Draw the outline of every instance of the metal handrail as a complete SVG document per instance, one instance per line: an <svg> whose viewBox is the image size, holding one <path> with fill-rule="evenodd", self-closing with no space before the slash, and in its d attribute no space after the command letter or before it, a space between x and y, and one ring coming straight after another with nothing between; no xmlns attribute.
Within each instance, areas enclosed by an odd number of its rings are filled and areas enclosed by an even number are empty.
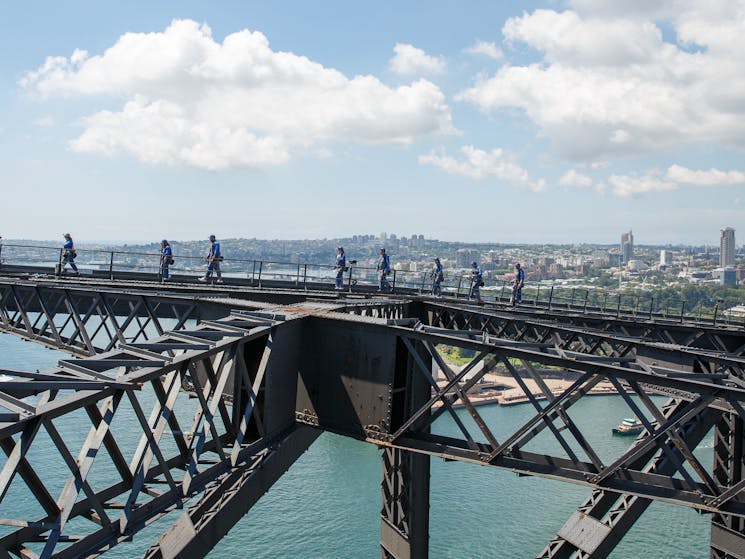
<svg viewBox="0 0 745 559"><path fill-rule="evenodd" d="M664 319L674 321L693 320L703 324L733 323L733 317L723 313L718 303L710 313L699 306L697 313L686 312L686 300L667 301L663 309L650 292L648 300L637 293L627 293L617 290L591 289L551 285L549 290L537 285L523 287L523 306L529 305L550 310L559 308L587 314L599 313L641 319ZM260 287L268 281L286 281L307 290L309 285L333 281L337 267L333 264L325 264L238 258L225 258L220 262L227 274L244 273L251 283ZM75 247L80 264L86 267L85 256L105 255L109 279L115 279L117 271L134 271L152 272L161 280L161 254L156 252L126 251L119 249L83 248ZM393 268L389 282L393 290L402 288L422 294L431 293L433 284L431 271L406 271ZM64 250L58 246L19 244L0 241L0 264L9 260L8 249L31 249L37 251L53 251L53 256L47 258L26 254L23 263L56 263L61 271ZM376 286L379 281L378 270L370 266L361 266L350 260L343 276L343 284L350 293L357 286ZM449 273L445 270L445 279L440 285L441 294L458 298L469 295L473 274L459 271ZM502 280L483 287L482 297L498 304L512 305L512 280ZM173 253L174 260L205 264L205 257ZM153 258L153 263L130 262L122 261L121 256ZM191 273L201 268L195 264L185 269L176 268L177 272L183 271ZM742 323L745 328L745 316Z"/></svg>

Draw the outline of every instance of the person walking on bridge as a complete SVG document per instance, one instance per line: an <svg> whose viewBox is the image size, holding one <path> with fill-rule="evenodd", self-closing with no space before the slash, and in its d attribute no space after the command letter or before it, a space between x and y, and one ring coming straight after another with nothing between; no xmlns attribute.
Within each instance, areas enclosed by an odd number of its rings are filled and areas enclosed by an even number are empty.
<svg viewBox="0 0 745 559"><path fill-rule="evenodd" d="M223 283L220 267L220 264L224 259L221 252L220 244L216 239L215 235L210 235L209 239L211 243L210 249L206 259L208 266L204 276L196 279L201 282L206 282L212 276L213 272L217 275L217 283Z"/></svg>
<svg viewBox="0 0 745 559"><path fill-rule="evenodd" d="M524 285L525 279L525 273L521 266L520 262L516 262L514 266L515 268L515 276L513 282L513 290L512 305L514 306L521 303L522 295L522 289Z"/></svg>
<svg viewBox="0 0 745 559"><path fill-rule="evenodd" d="M68 263L75 274L79 275L78 269L75 263L75 259L77 255L74 247L74 243L70 233L65 233L63 236L65 240L63 247L64 250L60 268L60 273L65 273L65 269Z"/></svg>
<svg viewBox="0 0 745 559"><path fill-rule="evenodd" d="M338 290L343 290L343 274L347 269L346 262L346 258L343 247L338 247L337 250L336 262L334 268L336 272L335 289Z"/></svg>
<svg viewBox="0 0 745 559"><path fill-rule="evenodd" d="M387 279L387 277L390 272L390 259L385 248L380 248L380 253L376 268L379 279L379 286L378 291L392 291L391 286Z"/></svg>
<svg viewBox="0 0 745 559"><path fill-rule="evenodd" d="M444 279L443 267L439 258L440 257L435 257L433 263L433 268L429 275L433 279L432 291L432 295L437 298L441 298L441 284Z"/></svg>
<svg viewBox="0 0 745 559"><path fill-rule="evenodd" d="M472 261L471 266L471 284L469 294L469 299L476 299L478 304L484 304L480 294L480 287L484 286L483 277L483 271L476 261Z"/></svg>
<svg viewBox="0 0 745 559"><path fill-rule="evenodd" d="M170 281L169 266L174 263L172 248L169 242L164 238L161 243L161 273L162 281Z"/></svg>

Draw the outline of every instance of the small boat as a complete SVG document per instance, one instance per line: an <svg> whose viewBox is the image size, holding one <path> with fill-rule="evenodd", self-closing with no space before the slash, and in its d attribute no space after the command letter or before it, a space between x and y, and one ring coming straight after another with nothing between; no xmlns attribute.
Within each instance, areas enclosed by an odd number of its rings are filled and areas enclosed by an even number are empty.
<svg viewBox="0 0 745 559"><path fill-rule="evenodd" d="M627 436L634 435L638 435L644 428L643 424L636 419L632 419L626 418L615 428L612 429L612 433L615 435Z"/></svg>

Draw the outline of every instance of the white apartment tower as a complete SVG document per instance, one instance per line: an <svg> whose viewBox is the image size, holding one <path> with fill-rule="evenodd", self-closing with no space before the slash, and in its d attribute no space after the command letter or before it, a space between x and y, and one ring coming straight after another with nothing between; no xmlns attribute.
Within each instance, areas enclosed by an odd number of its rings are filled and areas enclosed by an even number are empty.
<svg viewBox="0 0 745 559"><path fill-rule="evenodd" d="M735 230L730 227L725 227L721 229L720 242L720 267L729 267L734 265L735 257Z"/></svg>
<svg viewBox="0 0 745 559"><path fill-rule="evenodd" d="M628 232L621 235L620 249L621 253L621 265L628 265L629 260L633 259L633 234L630 229Z"/></svg>

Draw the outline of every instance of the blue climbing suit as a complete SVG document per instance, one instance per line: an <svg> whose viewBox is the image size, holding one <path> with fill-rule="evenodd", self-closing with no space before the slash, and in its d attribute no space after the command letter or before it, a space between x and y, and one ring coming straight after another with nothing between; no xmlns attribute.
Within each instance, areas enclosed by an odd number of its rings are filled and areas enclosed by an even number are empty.
<svg viewBox="0 0 745 559"><path fill-rule="evenodd" d="M433 280L432 295L436 297L441 296L441 284L444 279L443 267L441 262L435 262L431 274Z"/></svg>
<svg viewBox="0 0 745 559"><path fill-rule="evenodd" d="M475 299L481 301L480 291L480 287L483 280L483 273L481 267L477 265L476 268L472 268L471 273L471 286L469 294L469 299Z"/></svg>
<svg viewBox="0 0 745 559"><path fill-rule="evenodd" d="M344 253L340 253L342 254L337 254L335 267L336 271L336 276L335 285L336 289L343 289L343 274L345 270L346 266L346 258Z"/></svg>
<svg viewBox="0 0 745 559"><path fill-rule="evenodd" d="M205 276L208 279L212 274L214 270L219 280L221 277L220 262L222 261L222 257L220 249L220 243L217 241L212 241L207 260L209 264Z"/></svg>
<svg viewBox="0 0 745 559"><path fill-rule="evenodd" d="M391 287L387 279L387 276L390 272L390 259L388 254L384 253L379 257L376 268L379 276L379 290L389 290Z"/></svg>
<svg viewBox="0 0 745 559"><path fill-rule="evenodd" d="M74 253L75 253L73 241L72 239L67 239L63 246L64 251L61 269L64 270L65 266L69 263L70 267L74 272L78 272L78 269L75 263L74 258Z"/></svg>
<svg viewBox="0 0 745 559"><path fill-rule="evenodd" d="M172 247L168 244L162 248L161 257L161 263L162 277L165 281L169 279L169 267L172 262Z"/></svg>

